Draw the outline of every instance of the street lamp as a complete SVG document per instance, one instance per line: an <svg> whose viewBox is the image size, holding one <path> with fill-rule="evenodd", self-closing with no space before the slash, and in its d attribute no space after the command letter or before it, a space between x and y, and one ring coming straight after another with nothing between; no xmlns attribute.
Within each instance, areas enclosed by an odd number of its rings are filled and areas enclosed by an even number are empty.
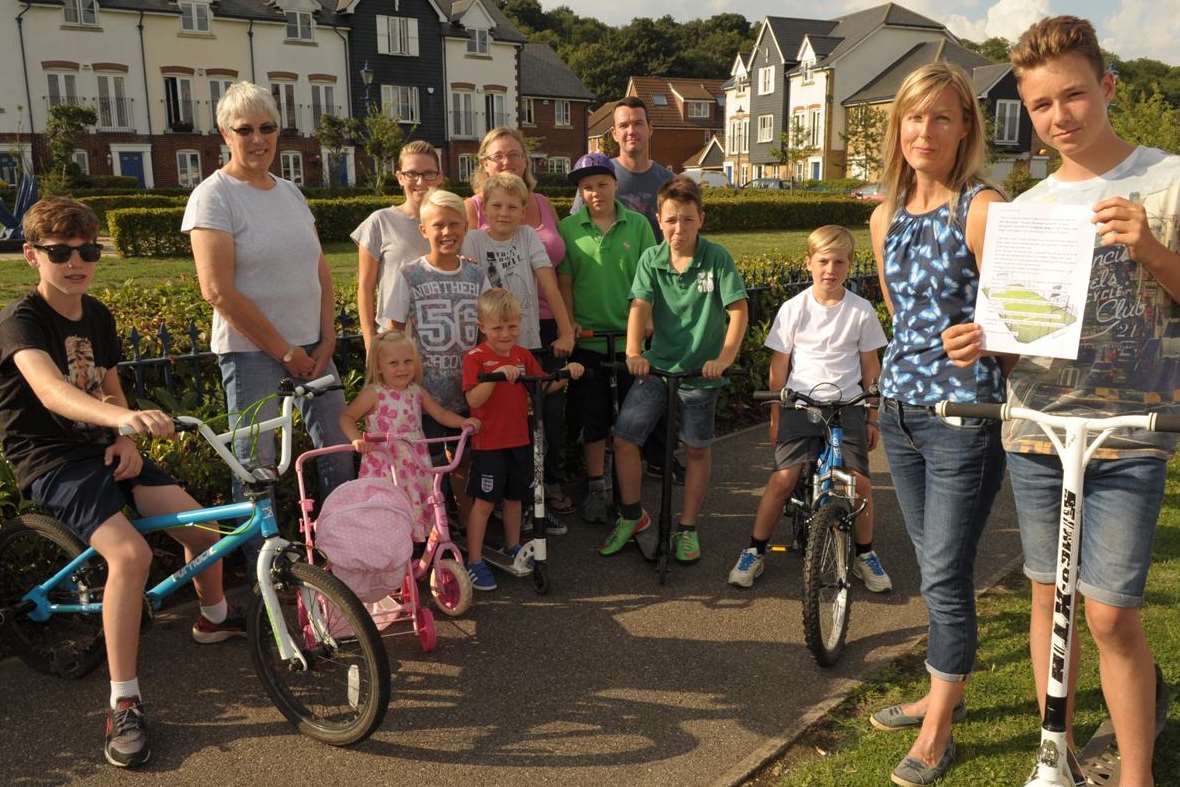
<svg viewBox="0 0 1180 787"><path fill-rule="evenodd" d="M371 106L370 101L370 87L373 81L374 73L366 60L364 64L360 70L360 74L365 91L365 102L366 112L368 112Z"/></svg>

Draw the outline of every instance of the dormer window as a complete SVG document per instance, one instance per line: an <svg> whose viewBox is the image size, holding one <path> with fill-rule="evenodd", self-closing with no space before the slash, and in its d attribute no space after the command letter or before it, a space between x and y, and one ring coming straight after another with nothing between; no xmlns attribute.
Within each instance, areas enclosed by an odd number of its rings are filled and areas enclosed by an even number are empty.
<svg viewBox="0 0 1180 787"><path fill-rule="evenodd" d="M710 106L709 102L692 100L685 102L686 114L687 118L706 119L710 117Z"/></svg>
<svg viewBox="0 0 1180 787"><path fill-rule="evenodd" d="M287 32L286 36L288 40L313 41L312 16L310 12L298 11L288 11L286 14Z"/></svg>
<svg viewBox="0 0 1180 787"><path fill-rule="evenodd" d="M181 13L180 24L182 32L205 33L210 32L210 11L208 3L197 0L180 0L179 7Z"/></svg>
<svg viewBox="0 0 1180 787"><path fill-rule="evenodd" d="M97 26L97 5L96 0L64 0L64 16L66 24Z"/></svg>
<svg viewBox="0 0 1180 787"><path fill-rule="evenodd" d="M484 55L488 54L489 38L489 31L485 29L473 28L469 30L469 37L467 43L467 53L476 54Z"/></svg>

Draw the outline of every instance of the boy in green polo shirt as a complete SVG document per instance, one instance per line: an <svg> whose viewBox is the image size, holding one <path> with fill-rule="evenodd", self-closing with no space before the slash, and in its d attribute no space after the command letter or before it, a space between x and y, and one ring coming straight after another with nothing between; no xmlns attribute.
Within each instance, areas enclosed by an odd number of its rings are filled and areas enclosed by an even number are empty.
<svg viewBox="0 0 1180 787"><path fill-rule="evenodd" d="M699 561L700 547L695 525L709 481L715 409L724 371L736 360L748 323L746 290L730 254L722 247L698 235L705 216L698 186L688 177L678 176L661 186L657 199L659 222L666 241L646 251L640 259L632 287L626 349L628 371L637 378L627 395L613 432L622 512L613 531L599 551L604 557L618 553L634 536L652 525L640 502L642 464L639 449L663 413L665 402L664 380L648 375L652 367L673 372L702 369L702 377L686 379L680 389L680 438L687 448L687 468L682 512L674 539L674 556L682 564ZM643 346L648 322L654 325L650 348L644 352Z"/></svg>
<svg viewBox="0 0 1180 787"><path fill-rule="evenodd" d="M559 285L577 336L583 331L626 330L631 287L641 253L656 244L651 225L643 214L624 208L616 198L616 174L610 159L603 153L591 153L579 158L568 179L578 188L584 207L561 221L558 228L566 247L565 257L559 267ZM580 414L583 421L582 436L590 491L580 509L582 520L593 523L607 522L608 502L605 497L604 468L605 441L612 426L609 377L599 373L570 382L570 410ZM571 359L595 371L608 358L605 338L580 341ZM630 375L623 375L618 388L624 395L630 384Z"/></svg>

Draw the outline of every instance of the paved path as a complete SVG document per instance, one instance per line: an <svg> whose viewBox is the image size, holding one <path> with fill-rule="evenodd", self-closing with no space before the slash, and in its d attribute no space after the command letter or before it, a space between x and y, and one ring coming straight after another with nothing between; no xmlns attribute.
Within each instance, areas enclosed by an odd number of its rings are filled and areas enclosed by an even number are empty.
<svg viewBox="0 0 1180 787"><path fill-rule="evenodd" d="M101 763L103 708L108 688L104 669L70 684L34 673L12 658L0 663L0 784L122 784L164 777L172 784L337 783L404 785L440 784L683 785L729 784L738 781L833 704L862 677L923 635L926 623L912 551L903 531L883 455L872 456L878 508L877 548L894 580L895 592L881 596L856 588L848 651L836 670L820 670L802 642L798 556L774 555L753 592L725 585L726 574L749 535L750 521L770 464L764 426L724 438L715 448L714 481L701 526L704 558L692 568L673 565L668 586L659 587L654 571L633 548L606 560L593 551L605 532L572 519L569 535L551 539L553 593L535 596L529 581L502 578L499 592L479 595L472 611L459 620L441 622L439 649L425 657L409 637L385 639L394 668L394 700L383 728L357 749L334 750L294 734L261 692L244 641L202 648L190 641L191 606L165 615L144 638L141 675L154 737L154 755L144 775L124 775ZM977 570L981 582L990 582L1011 565L1019 550L1010 496L1004 491L985 536ZM658 505L658 488L649 481L650 506Z"/></svg>

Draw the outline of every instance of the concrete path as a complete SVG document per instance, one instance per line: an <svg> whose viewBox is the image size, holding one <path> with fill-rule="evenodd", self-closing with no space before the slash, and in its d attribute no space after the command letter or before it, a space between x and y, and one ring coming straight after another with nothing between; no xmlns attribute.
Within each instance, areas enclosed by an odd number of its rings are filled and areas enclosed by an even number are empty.
<svg viewBox="0 0 1180 787"><path fill-rule="evenodd" d="M0 662L0 784L125 784L160 779L179 785L287 783L421 785L703 785L736 783L835 703L858 681L926 633L912 549L904 533L882 452L872 456L878 515L877 549L894 581L894 593L875 596L856 586L848 651L834 670L818 669L802 641L799 556L776 554L752 592L727 586L727 573L746 541L771 454L764 426L721 439L714 450L714 481L701 524L703 559L691 568L673 564L668 586L659 586L653 569L633 547L608 560L594 552L606 529L570 518L570 534L550 540L554 589L549 596L535 596L530 581L500 577L500 591L478 595L476 607L460 620L440 621L439 649L425 657L410 637L388 637L385 642L394 668L394 700L383 728L356 749L336 750L297 736L265 698L243 642L204 647L193 644L188 635L194 608L182 605L164 616L144 638L140 677L152 727L154 756L143 774L126 775L102 763L101 751L107 684L105 669L72 684L42 676L13 659ZM1020 547L1010 495L1004 490L983 540L978 567L979 584L988 584L1012 567ZM649 481L645 494L653 511L658 504L658 487Z"/></svg>

